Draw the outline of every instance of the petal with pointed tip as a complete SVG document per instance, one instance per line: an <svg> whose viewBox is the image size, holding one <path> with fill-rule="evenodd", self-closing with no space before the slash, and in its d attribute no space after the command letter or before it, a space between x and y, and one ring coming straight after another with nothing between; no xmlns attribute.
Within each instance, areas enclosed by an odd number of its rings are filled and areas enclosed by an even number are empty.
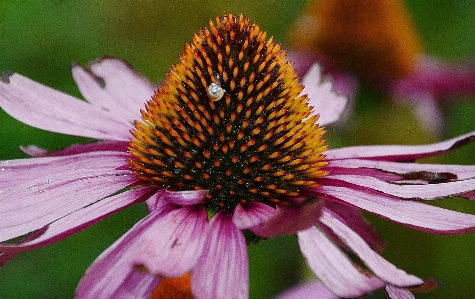
<svg viewBox="0 0 475 299"><path fill-rule="evenodd" d="M143 109L146 102L150 99L154 92L155 88L147 79L137 72L126 62L122 60L109 57L106 57L92 62L85 67L75 64L71 68L73 77L82 95L87 101L112 113L117 115L130 122L136 119L141 119L140 109Z"/></svg>
<svg viewBox="0 0 475 299"><path fill-rule="evenodd" d="M130 137L129 131L133 126L124 119L118 116L66 94L43 85L18 74L11 74L8 79L8 83L4 81L0 80L0 107L11 116L28 125L45 130L65 134L104 140L110 140L127 141Z"/></svg>

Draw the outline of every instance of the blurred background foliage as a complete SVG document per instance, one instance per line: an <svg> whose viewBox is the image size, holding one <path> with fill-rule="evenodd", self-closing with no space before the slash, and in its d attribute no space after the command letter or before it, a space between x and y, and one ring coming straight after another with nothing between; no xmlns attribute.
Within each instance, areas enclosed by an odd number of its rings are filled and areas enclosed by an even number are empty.
<svg viewBox="0 0 475 299"><path fill-rule="evenodd" d="M206 26L209 20L228 12L245 14L285 45L285 31L302 7L305 1L154 1L150 0L132 1L54 0L32 1L7 0L0 3L0 69L17 72L44 84L79 97L79 93L70 75L68 65L73 61L84 64L105 54L125 59L154 82L159 83L198 28ZM146 214L144 206L139 205L121 212L78 234L51 246L22 254L0 269L0 298L72 298L77 284L86 269L102 251ZM463 236L438 236L416 231L367 215L388 243L383 255L399 267L423 278L435 277L444 283L443 287L429 294L417 294L416 298L473 298L475 270L475 234ZM328 145L336 147L359 144L418 144L455 136L475 129L475 99L458 99L442 104L447 123L442 137L423 130L409 107L394 104L383 95L364 86L358 97L355 113L344 127L328 127ZM422 37L426 51L432 55L451 59L475 56L475 3L471 1L409 0L407 3ZM294 236L285 236L250 245L251 298L270 298L299 280L312 278L304 263ZM51 150L59 149L74 143L87 142L91 140L45 132L25 125L0 112L0 160L27 157L18 150L19 146L33 144ZM430 162L475 164L474 145ZM475 214L475 203L454 199L438 204L445 207ZM370 298L384 298L383 292L375 292Z"/></svg>

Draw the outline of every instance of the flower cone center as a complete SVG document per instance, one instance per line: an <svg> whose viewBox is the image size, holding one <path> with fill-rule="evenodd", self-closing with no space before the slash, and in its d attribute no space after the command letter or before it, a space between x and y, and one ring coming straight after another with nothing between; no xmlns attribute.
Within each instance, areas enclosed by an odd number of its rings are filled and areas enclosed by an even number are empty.
<svg viewBox="0 0 475 299"><path fill-rule="evenodd" d="M168 188L172 190L209 190L208 197L202 202L209 208L222 208L232 211L239 202L257 201L272 204L280 202L292 202L301 196L301 189L310 186L316 186L315 179L324 176L322 154L326 147L321 138L324 132L317 124L318 116L313 113L306 96L300 94L303 90L292 64L287 61L285 53L272 39L266 40L266 33L256 24L250 24L244 16L224 15L194 36L192 43L186 46L179 62L172 67L166 78L142 112L143 121L136 121L129 150L133 157L129 161L138 177L159 188Z"/></svg>

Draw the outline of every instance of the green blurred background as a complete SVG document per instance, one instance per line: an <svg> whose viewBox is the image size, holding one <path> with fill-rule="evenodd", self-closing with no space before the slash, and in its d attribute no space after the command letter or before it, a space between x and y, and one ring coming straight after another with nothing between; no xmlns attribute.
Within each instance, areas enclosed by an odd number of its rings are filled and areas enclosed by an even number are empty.
<svg viewBox="0 0 475 299"><path fill-rule="evenodd" d="M278 41L285 44L285 32L289 24L302 8L304 1L111 1L82 0L78 1L11 1L0 3L0 69L17 72L49 86L79 97L78 91L70 75L68 66L73 60L83 64L103 55L110 55L126 59L155 83L159 83L198 28L206 26L209 20L225 12L242 13L250 17ZM22 254L0 269L0 298L72 298L78 281L95 258L116 239L146 214L145 208L140 205L124 211L78 234L51 246ZM417 294L416 298L473 298L475 286L475 234L464 236L438 236L419 232L367 215L388 243L383 255L399 267L423 278L435 277L446 285L430 294ZM395 105L384 96L368 88L362 88L356 107L356 112L344 128L328 128L328 145L337 147L358 144L415 144L429 142L475 130L475 99L459 99L443 104L446 126L442 136L436 136L423 130L409 107ZM440 57L457 58L475 56L475 1L422 1L411 0L408 5L423 38L427 52ZM251 298L270 298L299 280L311 278L301 256L294 236L285 236L250 245ZM51 150L63 148L73 143L86 142L90 140L46 132L24 125L0 111L0 160L27 157L18 150L18 146L33 144ZM430 162L475 164L474 145ZM438 205L475 214L475 203L453 198ZM383 292L376 292L370 298L384 298Z"/></svg>

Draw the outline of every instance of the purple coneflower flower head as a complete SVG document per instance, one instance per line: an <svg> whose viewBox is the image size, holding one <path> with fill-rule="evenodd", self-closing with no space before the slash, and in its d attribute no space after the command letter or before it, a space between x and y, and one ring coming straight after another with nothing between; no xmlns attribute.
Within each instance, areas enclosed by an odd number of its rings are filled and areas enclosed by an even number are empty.
<svg viewBox="0 0 475 299"><path fill-rule="evenodd" d="M229 14L217 19L195 35L158 89L123 61L104 57L85 67L73 64L72 73L85 102L42 85L17 74L5 74L0 84L0 105L6 112L25 123L45 130L102 140L95 143L72 146L60 151L49 153L32 145L23 149L33 158L3 161L0 184L0 238L3 263L19 252L36 248L58 241L81 230L130 205L145 202L150 212L96 259L84 275L76 291L77 298L147 298L165 279L189 277L194 298L247 298L249 285L247 245L243 231L265 238L283 234L296 234L302 251L310 267L332 293L345 297L355 297L387 285L397 290L425 284L423 280L396 268L377 253L383 246L382 241L358 211L364 210L410 227L436 233L451 234L475 231L475 216L426 205L420 201L456 196L475 197L475 166L417 164L411 161L451 150L474 139L475 132L437 144L422 146L376 146L327 149L322 126L338 119L347 100L333 92L331 83L321 81L319 67L313 66L301 83L284 51L255 24L250 24L248 18ZM357 265L345 255L341 248L354 252L362 261ZM17 243L5 242L23 236L27 236Z"/></svg>

